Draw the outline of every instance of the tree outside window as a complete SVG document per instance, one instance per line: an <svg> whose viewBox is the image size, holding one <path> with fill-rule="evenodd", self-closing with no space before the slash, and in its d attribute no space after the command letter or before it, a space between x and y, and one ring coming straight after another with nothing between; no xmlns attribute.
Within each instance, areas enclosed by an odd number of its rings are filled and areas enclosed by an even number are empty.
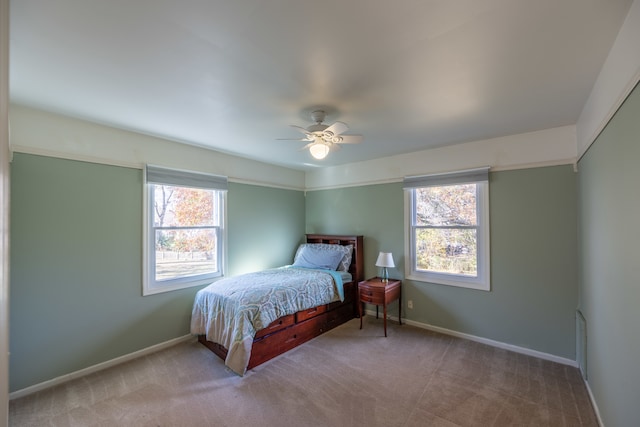
<svg viewBox="0 0 640 427"><path fill-rule="evenodd" d="M153 185L154 195L155 263L155 281L172 279L203 274L214 274L218 272L217 251L217 237L219 225L216 220L215 190L211 190L161 185Z"/></svg>
<svg viewBox="0 0 640 427"><path fill-rule="evenodd" d="M416 270L471 276L477 276L477 226L476 201L476 184L465 184L437 187L419 188L415 190L415 203L416 207L415 222Z"/></svg>

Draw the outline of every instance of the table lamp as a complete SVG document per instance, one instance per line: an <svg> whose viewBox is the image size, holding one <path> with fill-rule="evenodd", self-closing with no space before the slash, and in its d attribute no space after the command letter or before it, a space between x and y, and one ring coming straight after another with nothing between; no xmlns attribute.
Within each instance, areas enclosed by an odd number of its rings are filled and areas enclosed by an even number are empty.
<svg viewBox="0 0 640 427"><path fill-rule="evenodd" d="M388 282L389 277L388 272L388 268L391 267L391 268L395 267L394 261L391 253L385 252L380 252L375 265L378 267L382 267L382 282Z"/></svg>

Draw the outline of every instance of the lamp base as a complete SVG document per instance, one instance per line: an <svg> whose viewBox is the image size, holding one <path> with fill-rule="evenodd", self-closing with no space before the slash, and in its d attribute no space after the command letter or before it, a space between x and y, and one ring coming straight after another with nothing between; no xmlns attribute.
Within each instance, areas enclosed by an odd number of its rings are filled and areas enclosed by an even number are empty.
<svg viewBox="0 0 640 427"><path fill-rule="evenodd" d="M388 282L389 280L388 270L387 267L383 267L382 271L382 275L381 280L383 282Z"/></svg>

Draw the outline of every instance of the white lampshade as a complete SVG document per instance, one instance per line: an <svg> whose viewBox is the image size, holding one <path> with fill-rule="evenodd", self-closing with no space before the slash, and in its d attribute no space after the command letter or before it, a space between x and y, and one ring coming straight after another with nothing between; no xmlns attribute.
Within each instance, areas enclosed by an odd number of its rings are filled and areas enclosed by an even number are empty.
<svg viewBox="0 0 640 427"><path fill-rule="evenodd" d="M309 147L309 150L311 154L314 158L319 160L323 159L328 155L329 151L329 147L325 144L317 142Z"/></svg>
<svg viewBox="0 0 640 427"><path fill-rule="evenodd" d="M391 268L395 267L394 261L392 255L392 253L380 252L375 265L378 267L387 267Z"/></svg>

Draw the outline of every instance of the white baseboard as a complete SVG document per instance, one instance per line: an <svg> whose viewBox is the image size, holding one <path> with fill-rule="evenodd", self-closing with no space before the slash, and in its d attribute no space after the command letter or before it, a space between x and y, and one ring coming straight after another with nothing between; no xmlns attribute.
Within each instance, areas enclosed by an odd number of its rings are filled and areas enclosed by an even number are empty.
<svg viewBox="0 0 640 427"><path fill-rule="evenodd" d="M604 427L604 423L601 417L601 415L597 404L594 396L589 385L588 381L585 380L584 382L588 392L589 397L595 412L598 424L600 427Z"/></svg>
<svg viewBox="0 0 640 427"><path fill-rule="evenodd" d="M441 333L447 335L458 337L485 344L495 347L547 360L574 367L578 367L577 361L538 351L481 337L476 336L424 323L418 322L403 318L403 324L411 325L416 327ZM365 313L375 315L375 310L367 309ZM397 322L399 318L392 316L386 317Z"/></svg>
<svg viewBox="0 0 640 427"><path fill-rule="evenodd" d="M186 335L158 344L154 345L138 351L103 362L71 373L63 375L47 381L10 393L8 398L11 400L26 396L34 393L72 380L81 377L97 372L134 359L165 349L194 338L194 335Z"/></svg>

